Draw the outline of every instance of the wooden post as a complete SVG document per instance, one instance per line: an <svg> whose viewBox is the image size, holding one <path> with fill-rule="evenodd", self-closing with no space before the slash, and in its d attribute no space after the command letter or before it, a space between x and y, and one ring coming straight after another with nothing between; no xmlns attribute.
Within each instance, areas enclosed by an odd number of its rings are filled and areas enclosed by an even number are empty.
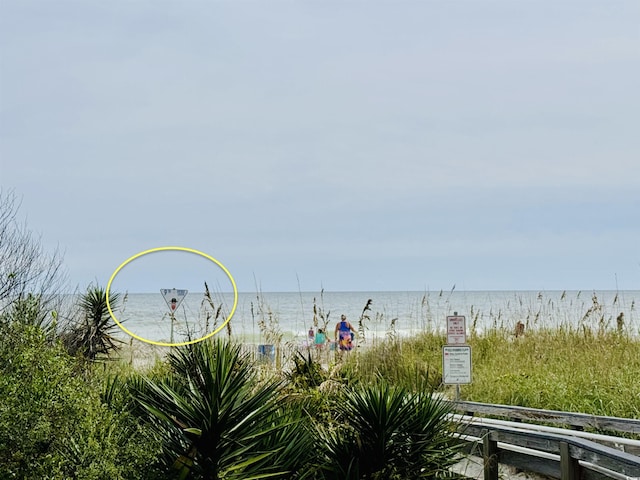
<svg viewBox="0 0 640 480"><path fill-rule="evenodd" d="M577 459L571 457L569 447L569 443L560 441L559 443L560 453L561 479L564 480L579 480L580 465Z"/></svg>
<svg viewBox="0 0 640 480"><path fill-rule="evenodd" d="M498 451L497 442L490 439L490 432L487 432L483 440L484 473L484 480L498 480Z"/></svg>

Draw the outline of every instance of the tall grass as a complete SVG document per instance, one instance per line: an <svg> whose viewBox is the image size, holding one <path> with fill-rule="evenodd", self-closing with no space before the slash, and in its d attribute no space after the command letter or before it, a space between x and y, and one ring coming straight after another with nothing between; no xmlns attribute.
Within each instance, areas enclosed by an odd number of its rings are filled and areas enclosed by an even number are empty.
<svg viewBox="0 0 640 480"><path fill-rule="evenodd" d="M469 400L623 417L640 418L640 340L615 331L603 330L595 332L588 328L561 328L547 329L530 332L523 337L515 339L507 332L498 330L489 332L483 336L472 339L473 363L473 383L462 388L462 396Z"/></svg>
<svg viewBox="0 0 640 480"><path fill-rule="evenodd" d="M636 418L640 418L640 343L636 304L624 298L624 292L611 297L585 292L540 292L536 295L515 292L507 301L486 302L479 306L462 306L467 297L455 299L456 295L468 294L452 290L424 294L409 316L393 316L379 310L375 298L366 301L358 322L360 348L343 357L327 353L321 360L330 369L340 362L361 381L369 381L381 376L395 384L414 386L427 379L430 384L439 386L442 374L442 347L446 342L444 331L446 315L456 310L467 317L468 340L473 350L473 384L460 387L462 398L468 400ZM277 312L269 306L263 294L259 292L251 306L252 321L260 328L259 341L277 346L277 361L274 368L293 368L292 355L301 348L299 338L287 340ZM327 328L331 326L329 308L325 309L322 291L309 308L309 316L301 324ZM525 325L525 335L516 339L513 331L518 321Z"/></svg>
<svg viewBox="0 0 640 480"><path fill-rule="evenodd" d="M546 329L530 330L522 337L516 338L509 329L492 329L481 335L470 336L469 343L472 348L472 384L461 386L461 396L463 400L502 404L632 418L640 418L640 340L617 330L595 330L585 327L573 328L560 327ZM379 375L395 383L412 386L420 376L428 375L431 381L439 382L442 374L442 347L446 341L445 336L435 333L424 333L417 336L380 345L360 354L357 364L359 374L364 378ZM450 387L441 386L446 393Z"/></svg>

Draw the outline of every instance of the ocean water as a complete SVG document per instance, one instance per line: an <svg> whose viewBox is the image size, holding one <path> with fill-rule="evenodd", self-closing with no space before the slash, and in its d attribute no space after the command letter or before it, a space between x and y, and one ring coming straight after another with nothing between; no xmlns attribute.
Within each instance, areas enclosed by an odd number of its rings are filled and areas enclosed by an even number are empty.
<svg viewBox="0 0 640 480"><path fill-rule="evenodd" d="M282 335L283 341L304 342L310 327L326 327L331 337L336 324L343 313L356 328L361 324L367 341L376 341L390 335L406 336L427 330L444 332L446 328L446 316L457 314L466 317L467 332L474 330L480 333L494 327L513 329L518 321L523 322L527 329L561 326L617 329L619 317L625 330L634 335L640 333L640 317L638 312L639 290L614 291L452 291L404 292L281 292L239 293L237 305L229 323L232 336L239 341L254 343L270 343L269 338L272 334ZM229 293L215 293L211 295L212 305L201 292L189 292L174 314L173 334L174 343L200 337L221 327L223 319L228 317L233 307L233 295ZM129 332L145 339L160 342L170 342L172 325L169 308L159 292L157 294L141 293L127 294L120 306L113 311L116 317ZM126 339L129 335L122 330L121 336Z"/></svg>

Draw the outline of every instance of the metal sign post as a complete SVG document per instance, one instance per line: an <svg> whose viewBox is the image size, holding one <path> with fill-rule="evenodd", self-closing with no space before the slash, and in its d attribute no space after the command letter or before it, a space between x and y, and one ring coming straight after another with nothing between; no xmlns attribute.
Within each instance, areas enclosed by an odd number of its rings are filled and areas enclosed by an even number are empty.
<svg viewBox="0 0 640 480"><path fill-rule="evenodd" d="M472 381L471 347L467 345L466 330L466 320L464 316L459 316L455 311L453 316L447 316L447 343L443 348L443 384L456 384L456 401L460 401L460 384L470 384Z"/></svg>
<svg viewBox="0 0 640 480"><path fill-rule="evenodd" d="M177 289L173 288L171 289L161 289L160 292L165 300L169 308L170 312L171 328L170 339L170 343L174 343L174 334L175 312L186 296L189 290Z"/></svg>

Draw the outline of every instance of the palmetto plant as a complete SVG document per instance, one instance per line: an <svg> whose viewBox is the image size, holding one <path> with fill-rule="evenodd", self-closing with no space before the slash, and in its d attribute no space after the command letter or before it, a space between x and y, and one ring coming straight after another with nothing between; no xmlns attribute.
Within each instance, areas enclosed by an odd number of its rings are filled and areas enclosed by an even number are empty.
<svg viewBox="0 0 640 480"><path fill-rule="evenodd" d="M448 416L452 409L448 403L433 396L431 390L427 388L416 393L401 387L394 387L381 380L372 385L360 384L345 393L344 399L336 407L338 426L324 428L320 430L322 440L319 445L323 452L323 466L324 478L333 479L403 479L436 478L450 475L447 468L454 464L458 448L451 442L451 421Z"/></svg>
<svg viewBox="0 0 640 480"><path fill-rule="evenodd" d="M168 461L180 471L178 476L210 480L229 479L294 478L299 465L308 459L311 441L308 429L302 427L304 415L295 413L279 400L279 384L275 382L258 382L248 357L241 353L240 347L217 338L177 348L169 356L168 360L173 373L157 380L145 379L135 389L135 396L155 431L162 437Z"/></svg>
<svg viewBox="0 0 640 480"><path fill-rule="evenodd" d="M101 287L90 285L85 293L81 295L79 302L80 313L78 322L63 336L64 343L71 354L79 353L85 358L92 361L100 357L108 356L112 352L117 351L122 342L113 335L119 329L110 316L107 306L106 290ZM119 293L110 293L109 302L112 309L116 309L120 299Z"/></svg>

